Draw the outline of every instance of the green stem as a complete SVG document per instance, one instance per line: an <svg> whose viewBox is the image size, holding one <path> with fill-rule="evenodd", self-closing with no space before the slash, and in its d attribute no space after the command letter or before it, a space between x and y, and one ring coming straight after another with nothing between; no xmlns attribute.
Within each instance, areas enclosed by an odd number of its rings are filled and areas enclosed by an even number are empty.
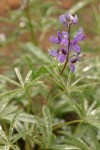
<svg viewBox="0 0 100 150"><path fill-rule="evenodd" d="M55 130L61 127L66 125L70 125L76 123L83 123L85 121L81 120L73 120L73 121L62 123L55 125L56 126L52 129Z"/></svg>
<svg viewBox="0 0 100 150"><path fill-rule="evenodd" d="M30 146L28 138L26 136L25 143L25 150L30 150L31 147Z"/></svg>
<svg viewBox="0 0 100 150"><path fill-rule="evenodd" d="M28 91L27 90L26 88L25 91L29 99L28 100L27 113L30 113L31 104L33 108L32 102L32 98ZM34 109L34 113L35 115L35 111Z"/></svg>

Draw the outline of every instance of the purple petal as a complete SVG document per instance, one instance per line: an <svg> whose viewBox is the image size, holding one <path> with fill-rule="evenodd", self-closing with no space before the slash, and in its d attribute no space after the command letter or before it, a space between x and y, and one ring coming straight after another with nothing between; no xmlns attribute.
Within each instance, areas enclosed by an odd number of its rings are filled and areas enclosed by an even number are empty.
<svg viewBox="0 0 100 150"><path fill-rule="evenodd" d="M63 38L60 44L60 45L64 45L67 46L68 44L68 39L67 38Z"/></svg>
<svg viewBox="0 0 100 150"><path fill-rule="evenodd" d="M68 22L70 22L72 24L77 24L78 22L78 18L76 14L74 17L70 14L69 10L67 13L60 16L60 22L65 25L68 26Z"/></svg>
<svg viewBox="0 0 100 150"><path fill-rule="evenodd" d="M68 32L62 31L62 34L64 38L68 38Z"/></svg>
<svg viewBox="0 0 100 150"><path fill-rule="evenodd" d="M78 60L79 62L81 58L78 54L75 58L71 58L70 61L70 63L76 63Z"/></svg>
<svg viewBox="0 0 100 150"><path fill-rule="evenodd" d="M58 58L58 59L62 64L66 59L66 55L62 54L60 54Z"/></svg>
<svg viewBox="0 0 100 150"><path fill-rule="evenodd" d="M78 41L76 42L84 40L85 38L84 32L82 28L81 27L78 31L77 35L75 37L74 35L74 40Z"/></svg>
<svg viewBox="0 0 100 150"><path fill-rule="evenodd" d="M77 58L74 58L70 59L71 64L72 63L75 63L77 60Z"/></svg>
<svg viewBox="0 0 100 150"><path fill-rule="evenodd" d="M62 31L63 38L60 44L60 45L64 45L67 46L68 44L68 32Z"/></svg>
<svg viewBox="0 0 100 150"><path fill-rule="evenodd" d="M75 72L75 65L72 63L70 63L70 70L73 72Z"/></svg>
<svg viewBox="0 0 100 150"><path fill-rule="evenodd" d="M58 31L57 33L58 35L58 39L60 43L62 39L62 35L61 32Z"/></svg>
<svg viewBox="0 0 100 150"><path fill-rule="evenodd" d="M63 25L64 24L66 23L66 19L64 14L60 16L60 21Z"/></svg>
<svg viewBox="0 0 100 150"><path fill-rule="evenodd" d="M60 44L60 41L58 40L59 39L53 36L52 37L51 35L50 40L52 43Z"/></svg>
<svg viewBox="0 0 100 150"><path fill-rule="evenodd" d="M74 17L70 14L69 10L65 15L65 18L72 24L77 24L78 22L78 18L76 14Z"/></svg>
<svg viewBox="0 0 100 150"><path fill-rule="evenodd" d="M70 13L69 10L65 15L65 18L69 21L70 21L74 18L73 17Z"/></svg>
<svg viewBox="0 0 100 150"><path fill-rule="evenodd" d="M59 56L59 52L56 50L50 50L49 55L57 58Z"/></svg>
<svg viewBox="0 0 100 150"><path fill-rule="evenodd" d="M61 49L62 53L62 54L66 55L67 54L67 50L63 48Z"/></svg>
<svg viewBox="0 0 100 150"><path fill-rule="evenodd" d="M69 46L70 52L73 48L73 41L70 42L70 48Z"/></svg>
<svg viewBox="0 0 100 150"><path fill-rule="evenodd" d="M78 19L77 15L75 15L72 20L72 24L77 24L78 23Z"/></svg>
<svg viewBox="0 0 100 150"><path fill-rule="evenodd" d="M80 53L81 49L79 45L78 44L74 44L76 45L73 45L74 52L76 53Z"/></svg>

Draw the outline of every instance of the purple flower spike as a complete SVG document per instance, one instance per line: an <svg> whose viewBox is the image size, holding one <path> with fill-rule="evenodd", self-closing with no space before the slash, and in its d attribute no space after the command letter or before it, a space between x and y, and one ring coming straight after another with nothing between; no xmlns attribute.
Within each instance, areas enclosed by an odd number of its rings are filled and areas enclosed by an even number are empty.
<svg viewBox="0 0 100 150"><path fill-rule="evenodd" d="M82 51L80 46L79 43L80 42L85 39L85 37L84 32L82 28L79 29L77 34L76 34L72 40L71 39L70 30L71 32L71 26L76 24L78 23L78 19L77 15L73 16L71 15L69 11L66 14L62 14L60 17L60 22L67 27L67 32L63 31L61 32L57 31L58 37L51 36L50 39L51 42L54 43L59 44L59 46L58 50L51 50L49 53L49 55L55 58L57 58L55 59L61 63L64 63L63 67L60 73L62 75L67 65L68 64L69 64L70 70L73 72L75 72L75 62L76 64L78 60L79 62L82 56L80 55L81 51Z"/></svg>
<svg viewBox="0 0 100 150"><path fill-rule="evenodd" d="M62 39L62 35L59 31L57 32L58 36L57 38L53 36L50 37L50 41L53 43L60 44Z"/></svg>

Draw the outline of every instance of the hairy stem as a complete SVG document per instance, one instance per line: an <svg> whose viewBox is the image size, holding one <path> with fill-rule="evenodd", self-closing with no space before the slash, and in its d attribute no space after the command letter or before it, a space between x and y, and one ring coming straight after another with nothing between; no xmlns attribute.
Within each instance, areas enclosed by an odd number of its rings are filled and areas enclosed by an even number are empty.
<svg viewBox="0 0 100 150"><path fill-rule="evenodd" d="M69 22L68 27L68 51L65 63L60 74L62 75L64 71L69 60L69 52L70 48L69 50L70 46L70 28L71 24Z"/></svg>

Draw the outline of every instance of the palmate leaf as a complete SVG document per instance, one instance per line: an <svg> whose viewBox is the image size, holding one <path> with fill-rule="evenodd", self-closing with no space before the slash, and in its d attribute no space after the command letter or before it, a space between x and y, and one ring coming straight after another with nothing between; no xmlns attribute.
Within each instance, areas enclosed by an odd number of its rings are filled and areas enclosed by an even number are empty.
<svg viewBox="0 0 100 150"><path fill-rule="evenodd" d="M88 123L98 128L99 130L100 128L100 120L98 119L93 118L91 117L87 117L86 120Z"/></svg>
<svg viewBox="0 0 100 150"><path fill-rule="evenodd" d="M9 144L6 143L5 146L0 146L0 150L11 150L11 147L10 149ZM16 145L12 145L12 149L13 150L20 150L20 148Z"/></svg>
<svg viewBox="0 0 100 150"><path fill-rule="evenodd" d="M15 128L18 133L25 132L26 132L30 129L31 131L32 129L34 133L34 129L36 124L34 123L31 122L33 121L27 122L23 121L25 122L21 121L23 122L17 120L16 125L15 123Z"/></svg>
<svg viewBox="0 0 100 150"><path fill-rule="evenodd" d="M18 108L19 107L15 104L17 103L10 103L12 104L8 104L4 109L0 115L0 118L5 120L12 121L13 117L15 114Z"/></svg>
<svg viewBox="0 0 100 150"><path fill-rule="evenodd" d="M90 124L98 128L99 130L100 128L100 107L95 108L97 104L97 101L95 101L89 106L88 100L86 99L80 99L82 100L82 104L80 105L81 104L77 104L75 103L77 109L76 110L76 111L79 115L81 118L82 120L83 118L83 122ZM79 110L79 114L78 112Z"/></svg>
<svg viewBox="0 0 100 150"><path fill-rule="evenodd" d="M36 122L36 117L33 115L22 112L21 112L18 117L18 121L29 123L35 124Z"/></svg>
<svg viewBox="0 0 100 150"><path fill-rule="evenodd" d="M40 143L43 145L41 145L44 149L48 149L52 141L53 143L55 139L55 138L53 134L52 133L52 121L50 111L48 107L44 105L43 108L42 113L43 111L43 118L41 119L37 117L37 123L36 123L39 130L41 136L39 137L38 135L34 137L34 141L36 142L37 141L39 145ZM40 139L40 142L38 142L39 140L37 139ZM42 135L42 139L41 137Z"/></svg>
<svg viewBox="0 0 100 150"><path fill-rule="evenodd" d="M32 70L30 70L27 74L25 78L24 84L25 82L25 84L29 82L30 78L30 77L32 74Z"/></svg>
<svg viewBox="0 0 100 150"><path fill-rule="evenodd" d="M97 138L97 136L93 126L89 126L89 129L91 137L93 142L91 143L94 143L94 148L92 149L96 150L100 150L100 144Z"/></svg>
<svg viewBox="0 0 100 150"><path fill-rule="evenodd" d="M52 150L80 150L80 149L74 146L63 144L64 145L58 144L60 145L53 145L49 148Z"/></svg>
<svg viewBox="0 0 100 150"><path fill-rule="evenodd" d="M0 150L10 150L8 145L4 145L6 146L0 146Z"/></svg>
<svg viewBox="0 0 100 150"><path fill-rule="evenodd" d="M20 91L21 90L16 89L18 90L10 91L12 92L8 92L3 96L1 97L3 97L0 102L0 114L2 114L2 113L7 105L8 105L9 101L17 95Z"/></svg>
<svg viewBox="0 0 100 150"><path fill-rule="evenodd" d="M14 129L15 128L15 124L19 115L21 111L22 110L17 110L17 111L12 120L10 124L9 133L9 139L12 138Z"/></svg>
<svg viewBox="0 0 100 150"><path fill-rule="evenodd" d="M13 145L12 148L14 150L20 150L20 149L17 145Z"/></svg>
<svg viewBox="0 0 100 150"><path fill-rule="evenodd" d="M75 102L73 103L73 107L75 111L79 116L81 118L85 117L84 116L85 111L83 110L82 106L79 106L81 105Z"/></svg>
<svg viewBox="0 0 100 150"><path fill-rule="evenodd" d="M2 146L2 148L5 148L4 150L6 150L6 147L7 147L8 150L11 148L14 149L19 150L19 147L16 145L15 145L17 141L21 138L31 134L33 131L33 127L28 129L25 131L25 130L15 134L13 131L14 131L17 121L18 117L20 113L20 111L16 111L18 112L14 115L10 125L9 132L9 134L8 137L2 129L1 127L0 134L0 146Z"/></svg>
<svg viewBox="0 0 100 150"><path fill-rule="evenodd" d="M85 121L90 124L98 128L99 130L100 128L100 107L97 108L93 110L90 111L92 112L88 112L85 118Z"/></svg>
<svg viewBox="0 0 100 150"><path fill-rule="evenodd" d="M91 150L99 150L100 148L100 144L97 136L98 130L93 126L89 124L81 124L83 125L79 125L76 132L75 131L74 137L78 137L78 138L83 140L89 147Z"/></svg>
<svg viewBox="0 0 100 150"><path fill-rule="evenodd" d="M40 138L39 140L39 136L38 135L34 137L35 142L40 140L40 141L40 142L37 143L43 143L41 144L45 145L46 137L46 130L45 129L43 120L38 117L36 117L36 122L37 120L36 126L37 124L37 130L39 130L39 131L42 136L41 140Z"/></svg>
<svg viewBox="0 0 100 150"><path fill-rule="evenodd" d="M0 150L10 150L9 146L9 142L8 138L6 134L3 130L1 126L0 127Z"/></svg>
<svg viewBox="0 0 100 150"><path fill-rule="evenodd" d="M18 133L13 135L12 144L15 143L21 138L31 134L33 132L32 129L29 129L29 130Z"/></svg>
<svg viewBox="0 0 100 150"><path fill-rule="evenodd" d="M0 145L6 145L7 141L8 141L7 137L5 133L2 129L2 126L0 124Z"/></svg>
<svg viewBox="0 0 100 150"><path fill-rule="evenodd" d="M22 78L21 74L18 68L15 68L15 71L17 76L19 80L21 85L22 85L22 88L24 86L24 82Z"/></svg>
<svg viewBox="0 0 100 150"><path fill-rule="evenodd" d="M64 91L66 90L66 84L63 79L59 74L58 70L57 69L53 69L53 70L50 68L46 66L45 67L47 70L49 74L50 75L46 75L47 78L52 81L59 87Z"/></svg>
<svg viewBox="0 0 100 150"><path fill-rule="evenodd" d="M85 140L83 140L79 137L69 134L68 135L65 131L61 131L61 134L65 136L64 140L62 141L66 144L71 145L76 147L80 149L81 150L90 150L90 148L87 144L87 143L83 141Z"/></svg>
<svg viewBox="0 0 100 150"><path fill-rule="evenodd" d="M2 93L0 104L0 119L11 121L12 121L14 115L18 107L17 107L16 103L13 102L9 103L19 92L20 94L20 89L15 89L17 90L14 90L7 92L3 94Z"/></svg>
<svg viewBox="0 0 100 150"><path fill-rule="evenodd" d="M82 104L81 105L74 102L74 107L76 112L80 117L83 121L84 122L92 125L98 128L99 130L100 128L100 107L96 108L95 107L97 103L97 101L94 101L89 107L88 100L86 99L80 99L82 100Z"/></svg>
<svg viewBox="0 0 100 150"><path fill-rule="evenodd" d="M27 91L31 88L32 88L33 86L34 90L32 97L38 94L42 94L43 96L43 93L45 97L45 94L48 95L46 94L48 89L47 90L47 86L43 83L45 82L40 81L40 79L42 76L43 75L39 75L39 76L34 78L33 76L33 80L31 79L30 81L30 78L32 74L32 70L28 72L26 76L24 82L23 80L19 70L17 69L19 68L15 68L17 75L18 78L22 86L22 91L23 91L27 94L28 94L29 97L29 93Z"/></svg>
<svg viewBox="0 0 100 150"><path fill-rule="evenodd" d="M7 81L8 82L13 84L17 86L17 87L21 87L21 85L15 81L2 75L0 75L0 79L1 78Z"/></svg>
<svg viewBox="0 0 100 150"><path fill-rule="evenodd" d="M0 139L0 145L6 145L7 142L3 139L2 138L1 136Z"/></svg>
<svg viewBox="0 0 100 150"><path fill-rule="evenodd" d="M18 142L16 141L19 140L21 137L24 141L26 139L26 135L27 137L31 144L32 143L33 143L33 139L29 138L30 136L34 131L34 130L36 123L36 117L35 116L30 114L26 114L25 112L21 112L18 117L17 120L16 125L15 123L15 128L18 133L13 135L13 139L12 140L14 141L12 141L14 145L14 142ZM32 139L32 142L31 141Z"/></svg>
<svg viewBox="0 0 100 150"><path fill-rule="evenodd" d="M48 107L44 105L43 108L43 114L44 120L44 124L46 131L46 143L47 141L46 145L49 145L51 143L52 129L52 121L50 111Z"/></svg>

